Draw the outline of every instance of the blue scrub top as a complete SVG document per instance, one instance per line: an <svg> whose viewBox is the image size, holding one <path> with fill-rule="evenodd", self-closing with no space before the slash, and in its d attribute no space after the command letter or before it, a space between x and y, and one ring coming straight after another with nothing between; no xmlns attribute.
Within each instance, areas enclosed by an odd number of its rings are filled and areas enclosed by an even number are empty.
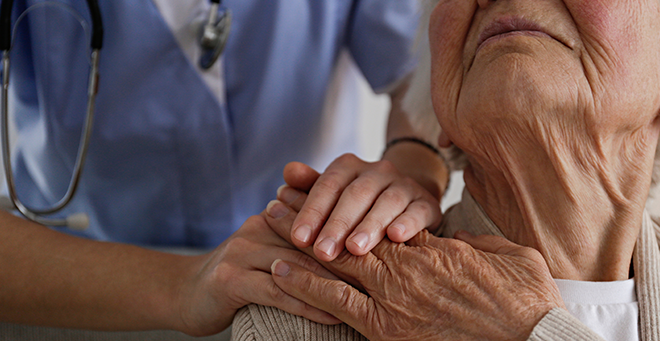
<svg viewBox="0 0 660 341"><path fill-rule="evenodd" d="M240 227L248 216L261 212L282 182L282 167L291 160L325 165L341 151L354 151L355 137L324 140L329 88L337 74L337 62L342 51L348 51L359 68L374 89L386 89L411 71L415 62L410 53L418 17L416 0L226 0L222 3L233 12L233 26L222 61L212 71L201 71L193 59L196 44L190 44L191 28L207 16L208 0L195 0L182 5L182 0L99 0L106 33L100 63L100 81L93 135L80 186L66 213L87 212L91 219L90 229L76 234L96 239L146 245L215 247ZM19 134L13 157L19 197L28 204L39 208L57 201L66 189L74 163L85 113L89 50L82 27L61 9L36 9L19 25L12 53L10 106ZM342 126L352 137L357 121L355 103L335 106L336 111L347 111L352 124ZM85 0L66 0L82 17L89 18ZM17 1L14 10L17 15L34 1Z"/></svg>

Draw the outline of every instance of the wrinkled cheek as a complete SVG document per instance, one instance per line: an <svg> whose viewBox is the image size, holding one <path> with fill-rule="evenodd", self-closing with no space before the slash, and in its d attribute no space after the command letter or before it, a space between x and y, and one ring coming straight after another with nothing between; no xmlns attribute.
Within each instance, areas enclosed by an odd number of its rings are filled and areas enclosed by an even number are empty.
<svg viewBox="0 0 660 341"><path fill-rule="evenodd" d="M436 7L431 16L429 26L429 34L431 57L431 89L434 109L444 130L452 130L451 123L447 121L454 113L463 77L463 52L467 33L471 25L477 2L462 0L442 0Z"/></svg>
<svg viewBox="0 0 660 341"><path fill-rule="evenodd" d="M621 62L634 57L635 52L639 50L644 36L640 31L641 25L645 24L643 16L640 12L639 1L585 0L583 1L574 1L575 5L569 5L569 9L576 23L581 34L585 40L585 44L590 45L600 53L606 54L602 58L607 58L614 62Z"/></svg>
<svg viewBox="0 0 660 341"><path fill-rule="evenodd" d="M599 79L604 89L603 100L611 105L618 103L610 103L616 100L620 101L619 105L629 105L626 100L614 96L610 92L621 93L625 99L640 101L640 94L657 88L657 75L660 70L660 42L657 34L660 30L658 15L660 11L660 0L632 0L628 1L612 0L591 0L575 1L565 0L584 40L586 50L595 67L598 74L589 76L590 80Z"/></svg>

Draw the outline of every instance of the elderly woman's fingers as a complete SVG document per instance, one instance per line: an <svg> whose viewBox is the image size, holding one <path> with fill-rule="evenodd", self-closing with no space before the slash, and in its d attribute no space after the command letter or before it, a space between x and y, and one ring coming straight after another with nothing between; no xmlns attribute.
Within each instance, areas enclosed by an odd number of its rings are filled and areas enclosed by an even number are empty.
<svg viewBox="0 0 660 341"><path fill-rule="evenodd" d="M305 164L298 162L289 162L285 167L283 171L283 176L286 183L290 186L301 191L305 192L309 192L320 175L319 173L312 168Z"/></svg>
<svg viewBox="0 0 660 341"><path fill-rule="evenodd" d="M283 291L295 298L321 310L330 313L359 331L364 333L364 321L367 316L372 305L367 296L343 281L331 280L318 276L311 272L294 264L277 259L272 265L273 280Z"/></svg>

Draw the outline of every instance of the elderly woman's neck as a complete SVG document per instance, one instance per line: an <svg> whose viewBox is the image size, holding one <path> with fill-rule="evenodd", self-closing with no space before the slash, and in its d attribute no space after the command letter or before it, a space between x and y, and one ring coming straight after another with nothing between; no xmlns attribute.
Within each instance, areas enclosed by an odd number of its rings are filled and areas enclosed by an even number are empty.
<svg viewBox="0 0 660 341"><path fill-rule="evenodd" d="M634 155L609 154L615 156L609 159L592 160L588 163L571 153L554 150L550 153L526 153L518 151L515 155L506 156L508 166L503 171L491 166L467 168L465 175L466 185L469 191L507 238L519 244L535 248L543 254L554 278L599 281L627 279L633 251L640 230L644 205L648 191L653 150L648 149Z"/></svg>

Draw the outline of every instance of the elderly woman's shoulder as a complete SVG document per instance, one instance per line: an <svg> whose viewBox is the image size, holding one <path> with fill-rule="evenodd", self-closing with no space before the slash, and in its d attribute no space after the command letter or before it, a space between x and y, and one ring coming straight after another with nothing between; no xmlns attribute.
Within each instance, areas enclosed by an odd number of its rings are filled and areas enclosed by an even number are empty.
<svg viewBox="0 0 660 341"><path fill-rule="evenodd" d="M326 341L366 341L367 339L355 330L346 324L332 325L323 325L309 320L299 316L293 315L273 307L251 304L238 311L234 319L232 327L232 341L241 341L274 340Z"/></svg>

